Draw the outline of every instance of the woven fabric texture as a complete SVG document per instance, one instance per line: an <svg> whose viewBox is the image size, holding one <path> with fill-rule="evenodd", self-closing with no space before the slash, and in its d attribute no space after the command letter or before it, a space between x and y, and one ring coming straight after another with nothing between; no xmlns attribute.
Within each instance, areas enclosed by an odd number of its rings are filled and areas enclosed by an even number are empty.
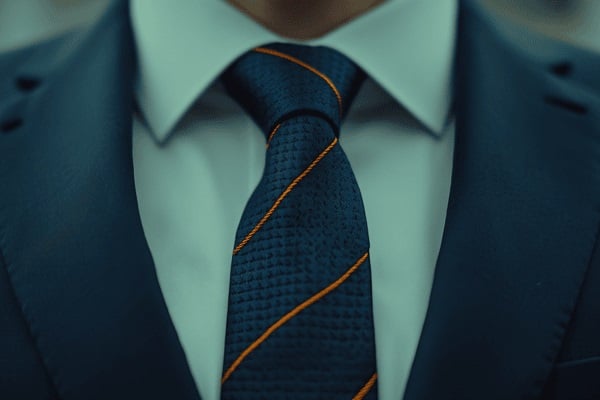
<svg viewBox="0 0 600 400"><path fill-rule="evenodd" d="M328 48L281 44L273 44L244 54L223 74L222 80L231 96L248 112L265 133L268 143L263 177L247 204L238 228L232 261L222 395L222 399L353 399L376 373L367 224L360 192L348 161L337 140L342 120L365 76L359 68L342 54ZM377 398L375 384L361 398ZM319 292L323 296L308 304ZM285 320L295 308L297 313ZM330 286L331 292L322 294Z"/></svg>

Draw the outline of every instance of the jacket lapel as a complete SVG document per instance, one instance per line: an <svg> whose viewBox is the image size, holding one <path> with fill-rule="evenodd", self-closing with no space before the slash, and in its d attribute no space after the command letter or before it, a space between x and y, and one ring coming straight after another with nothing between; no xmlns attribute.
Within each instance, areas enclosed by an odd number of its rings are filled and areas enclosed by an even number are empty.
<svg viewBox="0 0 600 400"><path fill-rule="evenodd" d="M61 399L200 399L162 297L137 210L131 158L131 86L134 57L126 2L114 2L103 18L89 31L68 36L12 56L20 78L21 92L9 96L8 107L1 110L22 117L22 126L2 138L2 157L0 179L3 188L0 203L3 233L2 244L10 279L42 358Z"/></svg>
<svg viewBox="0 0 600 400"><path fill-rule="evenodd" d="M426 320L405 395L405 400L432 399L499 399L535 398L540 393L556 358L590 260L600 220L600 78L591 71L600 70L600 58L500 23L480 8L482 2L462 1L458 45L457 132L453 179L443 242L439 257Z"/></svg>

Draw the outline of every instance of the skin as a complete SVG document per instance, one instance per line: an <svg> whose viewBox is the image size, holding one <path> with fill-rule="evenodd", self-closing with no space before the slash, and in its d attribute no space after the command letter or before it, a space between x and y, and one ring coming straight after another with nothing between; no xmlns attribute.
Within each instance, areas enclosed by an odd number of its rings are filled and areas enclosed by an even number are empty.
<svg viewBox="0 0 600 400"><path fill-rule="evenodd" d="M226 0L232 5L270 30L282 36L294 39L303 40L315 38L321 36L380 4L385 0Z"/></svg>

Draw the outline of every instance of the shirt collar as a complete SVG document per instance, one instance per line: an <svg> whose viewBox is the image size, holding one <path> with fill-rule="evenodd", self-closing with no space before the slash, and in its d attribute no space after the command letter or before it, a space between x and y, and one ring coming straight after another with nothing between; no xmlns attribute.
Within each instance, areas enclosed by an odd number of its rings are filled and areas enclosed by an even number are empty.
<svg viewBox="0 0 600 400"><path fill-rule="evenodd" d="M132 0L131 15L139 64L135 85L135 93L140 108L151 130L159 141L164 141L185 112L232 61L251 48L270 42L289 41L268 30L223 1L179 0L175 8L171 2L158 1ZM447 118L451 101L452 69L456 23L457 0L389 0L381 5L324 36L304 43L314 45L325 45L336 49L354 60L383 88L434 134L441 135Z"/></svg>

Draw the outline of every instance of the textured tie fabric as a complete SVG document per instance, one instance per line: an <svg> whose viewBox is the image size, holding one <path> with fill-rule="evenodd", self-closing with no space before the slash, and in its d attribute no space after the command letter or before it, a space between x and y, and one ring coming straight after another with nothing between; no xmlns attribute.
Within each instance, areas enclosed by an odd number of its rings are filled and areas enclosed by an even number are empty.
<svg viewBox="0 0 600 400"><path fill-rule="evenodd" d="M237 231L232 260L222 392L222 399L376 399L376 369L367 224L360 192L349 163L338 142L340 124L365 76L358 66L341 54L329 48L282 44L273 44L252 50L241 57L223 74L222 81L230 94L249 114L262 129L267 139L266 163L262 179L247 203Z"/></svg>

